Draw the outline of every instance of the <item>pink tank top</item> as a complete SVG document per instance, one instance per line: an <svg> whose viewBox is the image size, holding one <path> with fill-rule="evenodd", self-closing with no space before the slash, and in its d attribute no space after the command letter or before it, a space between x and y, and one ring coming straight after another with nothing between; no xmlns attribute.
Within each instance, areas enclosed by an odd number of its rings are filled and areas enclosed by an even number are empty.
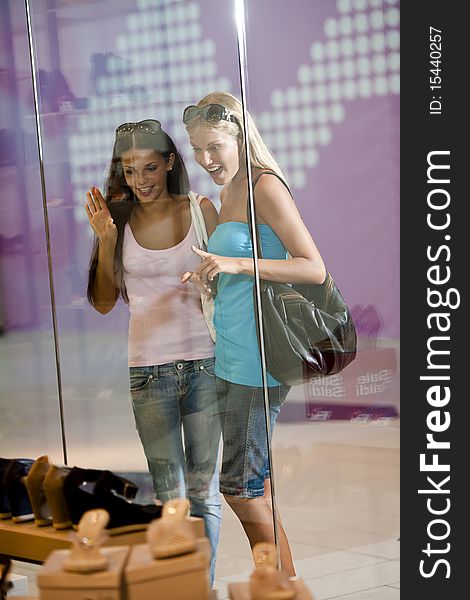
<svg viewBox="0 0 470 600"><path fill-rule="evenodd" d="M151 250L140 246L134 237L130 225L126 223L123 244L123 275L129 301L130 319L129 323L128 356L129 366L146 366L159 365L179 360L193 360L211 357L214 353L214 346L202 312L200 294L192 284L180 284L180 277L186 271L195 271L200 263L200 259L191 249L191 245L199 246L192 223L185 238L176 246L161 250Z"/></svg>

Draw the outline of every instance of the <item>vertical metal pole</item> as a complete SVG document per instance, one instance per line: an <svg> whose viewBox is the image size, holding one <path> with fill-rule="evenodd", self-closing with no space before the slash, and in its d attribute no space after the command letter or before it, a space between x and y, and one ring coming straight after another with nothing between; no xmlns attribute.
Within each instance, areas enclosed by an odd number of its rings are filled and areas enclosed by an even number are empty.
<svg viewBox="0 0 470 600"><path fill-rule="evenodd" d="M47 199L42 141L42 137L37 76L36 54L33 39L32 22L30 4L29 0L25 1L29 49L30 55L36 126L42 199L48 264L49 285L50 293L52 320L55 354L58 394L62 447L64 464L67 464L67 455L62 389L59 342L55 298L51 251L50 234L47 205Z"/></svg>
<svg viewBox="0 0 470 600"><path fill-rule="evenodd" d="M263 319L259 270L258 260L257 231L255 217L255 210L251 168L251 161L249 139L249 126L247 118L247 90L248 86L247 71L247 58L245 24L245 11L244 0L235 0L240 81L241 87L241 97L243 116L243 124L245 144L249 207L251 218L251 236L253 240L255 300L255 309L257 313L260 345L260 353L262 372L262 380L264 396L265 418L267 441L267 449L272 501L274 537L277 555L277 567L281 569L280 550L278 539L278 523L273 465L270 441L271 437L270 408L267 381Z"/></svg>

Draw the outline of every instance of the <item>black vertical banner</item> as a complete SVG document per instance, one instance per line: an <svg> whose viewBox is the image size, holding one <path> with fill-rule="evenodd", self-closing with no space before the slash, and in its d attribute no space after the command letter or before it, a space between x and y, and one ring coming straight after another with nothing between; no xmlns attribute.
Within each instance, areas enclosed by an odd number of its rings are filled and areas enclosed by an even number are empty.
<svg viewBox="0 0 470 600"><path fill-rule="evenodd" d="M470 155L465 143L469 135L467 90L468 68L468 24L463 13L465 3L428 0L424 2L405 1L401 3L401 364L401 523L401 597L405 599L448 600L470 597L466 575L470 575L466 539L469 532L470 501L465 483L470 480L470 431L468 419L470 360L470 321L468 313L468 279L470 275L470 220L467 216L470 198L463 185L470 172Z"/></svg>

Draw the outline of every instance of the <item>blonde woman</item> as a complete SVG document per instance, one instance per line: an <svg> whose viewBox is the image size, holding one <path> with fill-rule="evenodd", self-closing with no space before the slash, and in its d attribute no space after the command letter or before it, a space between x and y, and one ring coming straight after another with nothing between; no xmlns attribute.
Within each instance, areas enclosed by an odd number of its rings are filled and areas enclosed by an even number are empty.
<svg viewBox="0 0 470 600"><path fill-rule="evenodd" d="M197 275L206 283L217 277L214 323L216 328L216 376L224 446L219 489L240 520L252 547L260 541L274 541L273 520L268 463L262 380L252 292L254 272L251 237L247 219L247 193L246 142L242 129L243 116L241 102L229 93L213 92L185 109L183 117L197 163L204 169L216 184L221 186L219 223L209 240L208 253L192 248L202 259ZM294 283L323 283L326 273L324 263L317 248L298 211L286 184L283 173L263 141L252 119L248 115L248 127L252 178L254 189L263 259L259 260L260 279ZM268 373L271 431L290 387L281 384ZM291 576L296 575L286 534L280 522L278 528L282 568ZM183 283L195 277L190 273L184 273Z"/></svg>

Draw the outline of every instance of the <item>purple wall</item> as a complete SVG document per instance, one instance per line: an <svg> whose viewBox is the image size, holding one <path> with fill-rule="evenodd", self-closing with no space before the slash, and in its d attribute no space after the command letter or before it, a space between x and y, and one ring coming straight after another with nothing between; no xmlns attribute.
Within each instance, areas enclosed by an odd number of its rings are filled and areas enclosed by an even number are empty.
<svg viewBox="0 0 470 600"><path fill-rule="evenodd" d="M397 2L376 2L316 0L312 2L273 2L262 0L248 4L248 25L247 38L249 69L250 110L257 116L262 133L269 137L274 155L285 158L284 165L291 179L299 208L331 271L347 299L358 310L372 304L375 315L381 322L380 335L386 338L399 338L399 64L398 47L399 7ZM310 109L312 116L322 116L322 121L305 119L301 124L275 128L265 116L275 118L280 109L302 115ZM295 131L304 138L318 134L312 143L295 144ZM275 138L279 129L285 133L286 152ZM310 165L304 156L310 151L312 155Z"/></svg>
<svg viewBox="0 0 470 600"><path fill-rule="evenodd" d="M234 11L230 0L102 0L93 2L36 0L32 4L34 41L41 78L41 127L59 344L53 338L47 254L24 3L8 0L1 3L0 68L0 326L0 349L5 376L0 381L0 397L5 406L2 433L3 455L49 455L57 462L61 452L55 351L58 347L69 462L79 464L86 449L96 449L96 465L113 469L136 468L146 469L138 436L133 430L127 376L127 307L120 302L108 317L97 314L86 302L86 281L92 238L84 210L85 194L90 185L103 185L117 123L158 117L184 153L193 189L212 198L217 206L219 190L194 163L181 117L183 108L216 88L240 95ZM345 404L357 411L349 418L381 418L399 402L396 352L399 330L399 7L395 0L293 0L286 2L248 1L249 107L264 137L288 175L299 209L354 314L363 352L347 371L315 386L299 386L292 391L283 419L302 419L344 418ZM103 422L123 451L103 459ZM380 373L385 378L371 391L358 384ZM375 351L377 338L385 349Z"/></svg>
<svg viewBox="0 0 470 600"><path fill-rule="evenodd" d="M398 3L359 0L274 2L259 0L248 3L249 107L268 143L288 174L300 210L338 284L357 315L368 306L374 321L371 335L364 323L361 334L395 338L399 337L399 196L398 155L399 99L397 54ZM223 2L213 1L93 3L93 17L89 5L64 5L55 13L58 35L55 43L43 2L34 3L35 40L40 68L50 73L59 65L66 83L45 86L42 93L44 150L53 264L60 326L64 332L93 327L120 329L126 318L126 307L119 308L122 321L104 322L84 302L86 275L91 239L83 208L84 193L91 184L101 185L112 145L112 132L117 123L150 116L160 118L186 154L194 189L217 199L217 192L192 163L180 117L182 108L215 87L226 89L239 96L238 68L233 13ZM18 4L10 2L17 96L12 98L4 75L0 92L8 107L2 111L1 127L8 130L13 105L17 107L27 149L26 166L15 173L15 162L2 167L2 262L3 324L6 329L44 326L48 321L48 285L41 198L36 157L24 16ZM112 53L128 62L127 69L118 66L117 85L97 92L91 80L90 62L93 53ZM26 199L21 194L17 174L26 185ZM2 156L8 156L6 137L2 137ZM2 62L2 74L11 69L7 61ZM40 314L32 314L31 303L40 307ZM20 206L28 213L29 225L23 219ZM114 76L108 73L102 80L110 82ZM58 113L53 101L63 102Z"/></svg>

